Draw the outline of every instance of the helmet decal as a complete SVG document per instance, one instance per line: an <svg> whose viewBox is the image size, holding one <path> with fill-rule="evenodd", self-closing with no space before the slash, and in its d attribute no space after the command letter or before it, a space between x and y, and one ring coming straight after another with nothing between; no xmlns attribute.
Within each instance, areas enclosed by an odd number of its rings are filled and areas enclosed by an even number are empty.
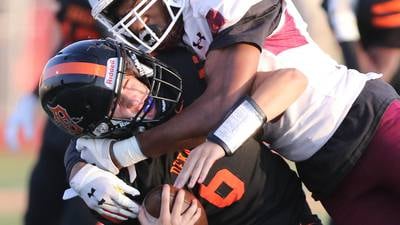
<svg viewBox="0 0 400 225"><path fill-rule="evenodd" d="M107 67L106 71L107 71L105 76L104 83L105 86L111 89L114 89L114 85L116 80L118 69L118 58L109 58L107 62Z"/></svg>
<svg viewBox="0 0 400 225"><path fill-rule="evenodd" d="M82 121L83 117L77 118L71 118L66 109L59 105L52 107L50 105L46 105L52 113L54 122L59 126L60 126L69 132L69 133L77 135L82 133L83 129L82 127L77 124L81 121Z"/></svg>

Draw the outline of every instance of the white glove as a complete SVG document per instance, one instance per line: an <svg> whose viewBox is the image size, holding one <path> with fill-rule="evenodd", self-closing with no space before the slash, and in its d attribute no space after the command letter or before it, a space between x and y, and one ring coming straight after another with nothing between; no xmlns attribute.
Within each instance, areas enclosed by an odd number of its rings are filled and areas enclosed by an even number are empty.
<svg viewBox="0 0 400 225"><path fill-rule="evenodd" d="M143 155L137 142L134 136L133 137L119 141L115 141L114 139L102 139L80 138L77 141L76 146L77 150L81 152L81 158L85 160L86 162L94 164L100 168L107 170L114 174L118 174L119 172L118 168L114 164L111 159L110 151L113 151L115 158L119 164L123 167L127 167L129 172L130 182L133 182L136 176L136 173L134 165L136 163L146 159L147 157Z"/></svg>
<svg viewBox="0 0 400 225"><path fill-rule="evenodd" d="M18 102L9 119L7 120L5 128L5 140L7 144L11 150L19 150L20 144L18 134L20 129L22 129L24 137L28 140L32 139L34 134L34 122L36 106L38 101L36 96L32 94L27 94L21 98Z"/></svg>
<svg viewBox="0 0 400 225"><path fill-rule="evenodd" d="M102 139L82 138L78 138L76 144L76 148L80 153L80 157L87 162L93 164L102 169L109 171L115 175L119 173L119 170L112 161L110 154L110 149L112 145L116 140L112 139Z"/></svg>
<svg viewBox="0 0 400 225"><path fill-rule="evenodd" d="M141 194L138 190L128 185L114 175L106 171L100 169L95 166L88 164L86 164L83 168L78 171L70 181L70 185L73 190L78 193L80 197L84 200L88 207L105 217L112 218L119 220L126 220L129 218L136 218L139 210L139 205L127 197L124 193L127 193L133 196Z"/></svg>

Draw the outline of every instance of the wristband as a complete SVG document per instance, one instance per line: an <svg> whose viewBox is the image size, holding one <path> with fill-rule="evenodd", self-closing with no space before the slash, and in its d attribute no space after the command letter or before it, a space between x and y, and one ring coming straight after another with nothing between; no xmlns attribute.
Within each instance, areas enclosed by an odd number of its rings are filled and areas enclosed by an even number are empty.
<svg viewBox="0 0 400 225"><path fill-rule="evenodd" d="M236 105L233 108L227 115L223 121L218 127L215 131L211 132L207 137L208 140L220 145L224 150L227 156L233 155L236 150L251 136L259 129L266 120L266 116L265 116L263 111L251 97L246 96Z"/></svg>
<svg viewBox="0 0 400 225"><path fill-rule="evenodd" d="M142 152L135 136L131 136L133 137L124 140L115 142L113 146L112 150L114 154L115 158L122 167L127 167L136 164L136 163L146 159L147 158Z"/></svg>

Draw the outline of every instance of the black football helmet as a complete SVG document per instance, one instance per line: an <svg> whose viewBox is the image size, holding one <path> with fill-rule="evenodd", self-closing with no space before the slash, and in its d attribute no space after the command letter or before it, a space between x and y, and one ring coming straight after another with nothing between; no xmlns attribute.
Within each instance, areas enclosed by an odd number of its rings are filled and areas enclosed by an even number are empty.
<svg viewBox="0 0 400 225"><path fill-rule="evenodd" d="M182 80L175 70L169 67L150 55L141 52L110 39L99 39L95 40L87 40L76 42L64 48L48 61L43 71L39 87L39 96L43 108L52 121L65 131L77 137L84 136L99 138L109 137L116 138L123 138L133 135L140 130L148 128L155 125L171 116L180 100L182 91ZM150 93L146 100L144 105L134 118L124 119L112 118L122 87L122 82L129 66L135 72L135 76L149 88ZM151 119L144 118L153 106L157 112L155 117Z"/></svg>

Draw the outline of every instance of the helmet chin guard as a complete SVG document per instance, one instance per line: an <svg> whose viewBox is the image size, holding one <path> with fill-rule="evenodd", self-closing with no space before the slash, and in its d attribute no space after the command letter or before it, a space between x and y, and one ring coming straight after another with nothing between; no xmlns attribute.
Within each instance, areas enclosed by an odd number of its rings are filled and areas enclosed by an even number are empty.
<svg viewBox="0 0 400 225"><path fill-rule="evenodd" d="M181 98L182 86L182 81L180 77L175 71L151 56L110 39L102 40L87 40L74 43L66 47L48 61L43 71L39 87L39 96L43 108L52 121L66 132L77 137L84 136L99 138L109 137L120 138L131 136L143 129L151 127L169 118L173 113ZM135 71L135 77L149 88L149 94L143 106L133 118L112 118L122 90L122 82L128 71ZM152 108L156 112L153 118L145 118Z"/></svg>
<svg viewBox="0 0 400 225"><path fill-rule="evenodd" d="M89 2L92 7L92 16L99 21L120 41L133 48L135 48L145 52L152 52L163 42L173 29L174 26L177 22L182 13L184 5L186 0L142 0L124 16L117 20L113 19L116 15L111 15L108 11L108 7L114 4L119 4L114 0L89 0ZM167 27L161 30L158 26L151 26L146 24L141 17L145 14L148 9L154 5L158 1L162 1L166 9L166 13L169 18L169 23ZM135 22L141 23L144 28L140 33L136 34L128 28Z"/></svg>

